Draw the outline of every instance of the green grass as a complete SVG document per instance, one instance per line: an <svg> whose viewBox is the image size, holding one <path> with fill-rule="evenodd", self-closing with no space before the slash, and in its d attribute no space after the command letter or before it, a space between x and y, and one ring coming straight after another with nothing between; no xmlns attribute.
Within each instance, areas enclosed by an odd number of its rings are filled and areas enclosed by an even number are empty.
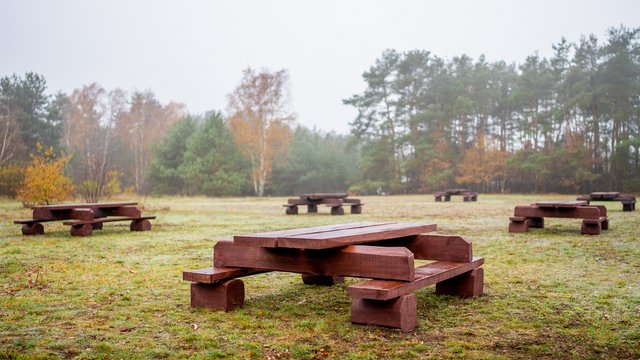
<svg viewBox="0 0 640 360"><path fill-rule="evenodd" d="M608 203L611 229L598 236L580 235L580 220L548 218L545 229L533 229L527 234L509 234L506 227L514 206L539 200L574 199L565 195L480 195L478 203L463 203L459 196L449 203L436 203L432 196L404 196L364 197L363 215L329 216L327 207L320 207L318 214L283 215L284 198L146 198L143 213L157 215L151 232L129 232L126 223L109 223L91 237L70 237L68 227L58 223L45 223L45 236L23 236L12 220L31 215L17 202L0 200L0 358L243 358L302 359L333 358L360 359L397 358L403 359L434 358L640 358L640 211L623 213L621 203ZM433 286L418 292L418 327L408 335L397 330L350 324L350 302L345 287L360 280L351 278L335 287L305 286L297 274L269 273L244 278L246 293L244 308L227 313L189 307L189 284L181 280L181 271L210 266L214 241L244 233L349 222L386 220L437 223L441 234L461 234L474 242L474 255L485 257L485 296L474 300L435 295Z"/></svg>

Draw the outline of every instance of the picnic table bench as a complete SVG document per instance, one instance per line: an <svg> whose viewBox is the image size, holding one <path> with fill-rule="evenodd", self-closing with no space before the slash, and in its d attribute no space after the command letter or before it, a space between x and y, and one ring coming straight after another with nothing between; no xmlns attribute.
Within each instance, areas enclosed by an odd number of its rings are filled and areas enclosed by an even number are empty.
<svg viewBox="0 0 640 360"><path fill-rule="evenodd" d="M466 202L473 201L477 201L478 193L473 191L469 189L447 189L443 191L435 192L435 201L438 202L442 201L443 197L445 202L451 201L451 195L460 195L463 197L463 201Z"/></svg>
<svg viewBox="0 0 640 360"><path fill-rule="evenodd" d="M63 224L71 226L70 233L75 236L91 236L93 230L99 230L103 228L103 223L107 222L122 221L131 221L130 228L131 231L145 231L150 230L151 226L150 220L155 218L155 216L142 216L136 202L111 202L107 203L94 203L72 204L47 205L32 206L32 219L20 220L15 220L14 224L22 224L22 235L35 235L44 234L44 229L43 222L58 221L63 221Z"/></svg>
<svg viewBox="0 0 640 360"><path fill-rule="evenodd" d="M591 194L579 196L576 200L580 201L584 201L588 204L593 201L618 201L622 203L623 207L623 211L634 211L635 209L636 200L635 196L627 194L621 194L618 192L592 192Z"/></svg>
<svg viewBox="0 0 640 360"><path fill-rule="evenodd" d="M314 193L310 194L302 194L297 198L291 198L287 200L287 204L283 205L286 208L284 212L288 215L294 215L298 214L298 206L307 206L307 213L318 213L318 207L316 206L323 204L331 208L331 215L344 215L344 211L343 206L350 206L350 210L352 214L360 214L362 211L362 207L363 203L358 199L353 198L347 199L348 195L347 193Z"/></svg>
<svg viewBox="0 0 640 360"><path fill-rule="evenodd" d="M546 201L522 206L516 206L514 212L514 216L510 218L509 231L514 233L527 232L529 228L544 228L544 217L570 218L583 218L581 230L581 234L599 235L602 230L608 230L607 208L603 206L594 206L588 205L586 201Z"/></svg>
<svg viewBox="0 0 640 360"><path fill-rule="evenodd" d="M231 240L219 240L214 247L213 266L200 269L183 272L183 280L191 282L191 306L230 311L244 305L244 285L240 277L272 271L300 273L304 284L332 285L342 281L345 276L371 279L348 287L347 292L352 299L351 312L351 322L357 324L369 324L402 329L403 333L413 330L417 321L417 309L415 291L435 283L437 294L455 295L463 297L475 297L483 294L483 258L472 256L472 243L459 236L428 234L436 230L436 224L380 222L362 222L285 230L236 236ZM416 268L413 261L418 259L434 261Z"/></svg>

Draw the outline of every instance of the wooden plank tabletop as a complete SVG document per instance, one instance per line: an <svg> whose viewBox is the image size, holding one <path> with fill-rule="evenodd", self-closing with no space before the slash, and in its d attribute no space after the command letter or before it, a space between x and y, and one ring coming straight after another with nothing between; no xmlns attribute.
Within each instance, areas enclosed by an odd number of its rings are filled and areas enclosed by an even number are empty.
<svg viewBox="0 0 640 360"><path fill-rule="evenodd" d="M537 202L533 204L540 207L566 208L573 208L581 206L587 205L587 201L545 201L541 202Z"/></svg>
<svg viewBox="0 0 640 360"><path fill-rule="evenodd" d="M139 204L136 202L111 202L109 203L91 203L69 204L45 205L39 205L30 207L33 209L62 210L74 209L89 208L108 208L126 206L133 206Z"/></svg>
<svg viewBox="0 0 640 360"><path fill-rule="evenodd" d="M618 197L620 193L618 192L593 192L589 195L593 198L614 198Z"/></svg>
<svg viewBox="0 0 640 360"><path fill-rule="evenodd" d="M381 222L362 222L294 229L254 234L234 236L234 245L276 248L319 249L326 249L366 243L415 235L434 231L438 228L436 224Z"/></svg>
<svg viewBox="0 0 640 360"><path fill-rule="evenodd" d="M349 195L346 193L310 193L306 194L302 194L298 196L302 199L307 199L316 200L330 198L345 198Z"/></svg>

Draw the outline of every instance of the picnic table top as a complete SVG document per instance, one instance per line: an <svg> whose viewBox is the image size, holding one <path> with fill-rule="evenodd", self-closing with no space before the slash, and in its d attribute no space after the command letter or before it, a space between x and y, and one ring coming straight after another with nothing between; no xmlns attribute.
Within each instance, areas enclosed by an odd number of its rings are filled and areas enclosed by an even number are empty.
<svg viewBox="0 0 640 360"><path fill-rule="evenodd" d="M327 249L341 247L356 244L361 244L416 235L437 230L437 224L412 223L408 222L360 222L303 228L234 236L234 244L242 246L277 248L318 249Z"/></svg>
<svg viewBox="0 0 640 360"><path fill-rule="evenodd" d="M346 193L309 193L305 194L301 194L298 196L302 199L313 199L313 200L329 198L345 198L349 195Z"/></svg>
<svg viewBox="0 0 640 360"><path fill-rule="evenodd" d="M611 197L613 198L619 196L620 193L618 192L591 192L590 194L591 196L600 197Z"/></svg>
<svg viewBox="0 0 640 360"><path fill-rule="evenodd" d="M109 208L127 206L133 206L139 204L136 202L108 202L106 203L90 203L68 204L46 205L41 205L31 206L32 209L62 210L77 209L84 208L82 209L105 208Z"/></svg>
<svg viewBox="0 0 640 360"><path fill-rule="evenodd" d="M588 205L586 201L577 201L573 200L571 201L547 201L537 202L533 204L539 207L543 207L564 208L575 208L580 206L584 206Z"/></svg>

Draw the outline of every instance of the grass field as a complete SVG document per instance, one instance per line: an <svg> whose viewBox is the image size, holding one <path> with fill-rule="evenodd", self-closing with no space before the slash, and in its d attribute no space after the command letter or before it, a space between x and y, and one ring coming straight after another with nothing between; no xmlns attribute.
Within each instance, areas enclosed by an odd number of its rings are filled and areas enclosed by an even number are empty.
<svg viewBox="0 0 640 360"><path fill-rule="evenodd" d="M284 198L233 198L225 199L172 197L143 199L144 214L158 215L151 232L129 232L127 223L108 223L91 237L70 237L68 227L58 223L45 223L45 236L23 236L12 220L31 216L18 202L0 200L0 358L207 358L306 359L329 358L371 359L384 358L640 358L640 211L623 212L621 203L604 203L609 209L610 229L599 236L580 235L580 219L546 219L546 229L533 229L523 235L507 233L508 219L515 206L539 200L576 199L566 195L480 195L478 203L463 203L459 196L449 203L435 203L432 195L364 197L363 215L329 216L327 207L321 207L318 214L284 215ZM437 223L441 234L457 234L473 241L475 255L485 257L485 296L473 300L435 295L433 286L418 292L418 325L414 333L404 334L397 330L350 324L350 302L345 287L361 280L348 278L344 284L332 287L304 286L298 274L270 273L244 278L246 293L244 308L227 313L189 307L189 284L181 280L181 271L209 266L215 241L235 234L349 222L390 220Z"/></svg>

